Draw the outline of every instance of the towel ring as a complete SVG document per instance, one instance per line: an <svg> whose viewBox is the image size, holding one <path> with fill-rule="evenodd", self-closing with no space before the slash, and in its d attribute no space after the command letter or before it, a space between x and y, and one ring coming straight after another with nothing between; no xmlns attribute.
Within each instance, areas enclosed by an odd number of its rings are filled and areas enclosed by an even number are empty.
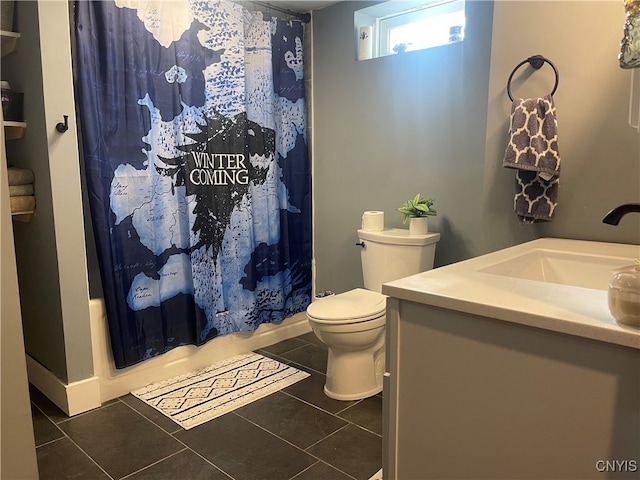
<svg viewBox="0 0 640 480"><path fill-rule="evenodd" d="M514 100L511 91L511 81L514 75L519 68L523 65L529 63L531 67L537 70L541 68L544 63L548 63L552 68L555 74L555 84L550 94L551 96L556 92L559 82L559 76L558 71L555 65L548 59L541 55L534 55L524 60L517 65L511 73L508 79L507 86L507 92L510 99L512 102Z"/></svg>

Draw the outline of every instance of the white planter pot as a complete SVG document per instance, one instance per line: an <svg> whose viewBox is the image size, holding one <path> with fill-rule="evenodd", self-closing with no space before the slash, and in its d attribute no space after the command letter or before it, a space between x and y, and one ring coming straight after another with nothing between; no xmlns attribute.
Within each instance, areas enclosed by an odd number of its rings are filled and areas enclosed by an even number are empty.
<svg viewBox="0 0 640 480"><path fill-rule="evenodd" d="M428 233L428 217L424 216L425 217L411 217L409 221L409 231L410 235L424 235Z"/></svg>

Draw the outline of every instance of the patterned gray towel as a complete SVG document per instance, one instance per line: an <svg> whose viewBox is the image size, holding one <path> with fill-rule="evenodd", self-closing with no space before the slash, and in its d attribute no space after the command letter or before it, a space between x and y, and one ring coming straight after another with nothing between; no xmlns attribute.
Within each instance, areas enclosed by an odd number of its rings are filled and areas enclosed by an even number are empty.
<svg viewBox="0 0 640 480"><path fill-rule="evenodd" d="M516 169L514 208L520 223L525 224L551 220L557 204L560 169L560 158L558 146L556 111L551 94L541 98L517 99L512 102L509 136L503 163L504 167Z"/></svg>

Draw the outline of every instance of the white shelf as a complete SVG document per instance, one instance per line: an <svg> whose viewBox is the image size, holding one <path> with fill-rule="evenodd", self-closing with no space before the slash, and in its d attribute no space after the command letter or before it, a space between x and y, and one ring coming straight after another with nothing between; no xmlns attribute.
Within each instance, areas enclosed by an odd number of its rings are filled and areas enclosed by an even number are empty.
<svg viewBox="0 0 640 480"><path fill-rule="evenodd" d="M11 140L20 139L25 136L27 126L26 122L4 121L3 124L5 131L5 136L6 140Z"/></svg>
<svg viewBox="0 0 640 480"><path fill-rule="evenodd" d="M17 50L21 34L16 32L6 31L0 30L1 44L1 53L3 57Z"/></svg>
<svg viewBox="0 0 640 480"><path fill-rule="evenodd" d="M11 214L13 219L22 222L26 223L30 223L33 220L34 212L32 209L31 211L17 212L12 212Z"/></svg>

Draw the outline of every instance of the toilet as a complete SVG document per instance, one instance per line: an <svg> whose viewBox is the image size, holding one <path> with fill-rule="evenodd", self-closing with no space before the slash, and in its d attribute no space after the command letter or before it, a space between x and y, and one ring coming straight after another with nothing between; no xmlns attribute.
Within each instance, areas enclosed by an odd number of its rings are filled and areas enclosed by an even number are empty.
<svg viewBox="0 0 640 480"><path fill-rule="evenodd" d="M345 401L362 399L382 392L382 378L385 366L385 344L386 296L381 293L383 283L432 269L436 244L440 238L440 233L429 233L422 235L410 235L408 229L385 228L381 231L358 230L358 234L364 283L364 289L359 288L333 296L326 296L311 303L307 309L307 317L314 333L329 349L324 393L331 398Z"/></svg>

